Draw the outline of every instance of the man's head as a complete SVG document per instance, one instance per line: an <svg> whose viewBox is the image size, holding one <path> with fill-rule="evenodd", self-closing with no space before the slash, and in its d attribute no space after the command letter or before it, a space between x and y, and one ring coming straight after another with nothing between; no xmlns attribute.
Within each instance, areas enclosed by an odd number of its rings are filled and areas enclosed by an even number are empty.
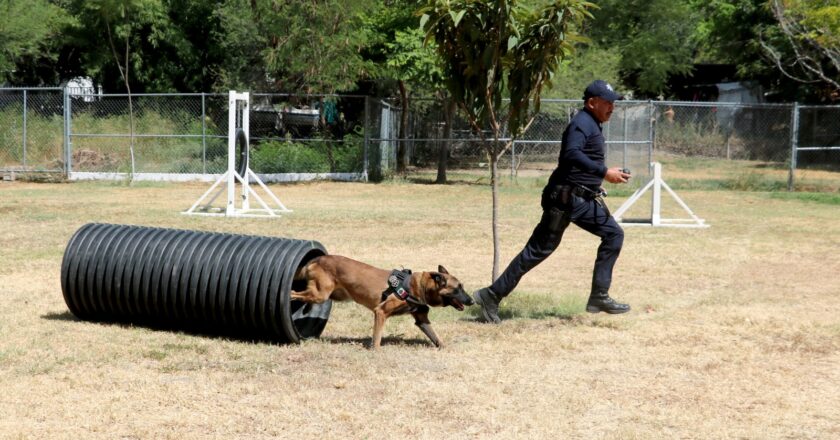
<svg viewBox="0 0 840 440"><path fill-rule="evenodd" d="M595 80L585 89L583 98L586 107L594 116L599 122L603 123L608 121L614 109L614 101L619 100L624 100L623 96L615 92L611 85L602 80Z"/></svg>

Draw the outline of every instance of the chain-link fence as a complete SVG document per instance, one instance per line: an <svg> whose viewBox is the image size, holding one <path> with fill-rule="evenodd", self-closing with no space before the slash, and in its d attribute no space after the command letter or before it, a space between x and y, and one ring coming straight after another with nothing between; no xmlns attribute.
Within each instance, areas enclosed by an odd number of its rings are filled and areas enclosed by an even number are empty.
<svg viewBox="0 0 840 440"><path fill-rule="evenodd" d="M266 174L277 173L296 173L363 174L365 170L365 135L364 128L366 97L347 95L299 95L277 94L251 94L250 124L250 133L254 147L251 154L252 168L258 173Z"/></svg>
<svg viewBox="0 0 840 440"><path fill-rule="evenodd" d="M792 170L802 171L797 174L815 174L815 179L820 180L835 178L840 171L840 117L840 106L796 106L796 116L794 120L796 132L796 141L792 147ZM792 171L791 178L791 187L794 179Z"/></svg>
<svg viewBox="0 0 840 440"><path fill-rule="evenodd" d="M167 94L132 95L130 101L127 95L85 95L86 99L70 101L69 139L70 143L68 162L70 171L78 176L96 177L116 173L191 174L221 173L227 168L227 96L206 94L173 95Z"/></svg>
<svg viewBox="0 0 840 440"><path fill-rule="evenodd" d="M836 121L840 120L840 107L761 104L662 102L655 102L656 127L655 146L657 154L691 158L726 159L725 163L716 163L708 173L713 174L728 170L730 180L743 183L763 183L760 187L775 189L786 187L791 190L796 186L806 189L840 189L840 129ZM825 171L817 175L813 170Z"/></svg>
<svg viewBox="0 0 840 440"><path fill-rule="evenodd" d="M777 189L785 187L793 189L795 183L805 189L840 188L840 126L840 106L799 106L784 104L747 104L712 102L618 101L610 120L603 128L607 144L607 165L632 169L638 183L650 175L652 161L678 161L681 167L696 170L682 178L719 182L723 185ZM395 101L371 100L368 132L379 159L375 164L387 171L396 169L397 153L402 143L406 163L420 168L435 168L443 156L450 170L470 170L486 168L488 160L481 141L474 133L463 114L456 110L449 117L443 101L413 100L405 121L406 129L401 131L401 110ZM555 168L560 151L562 133L571 118L582 106L581 100L543 100L540 113L528 129L499 160L500 171L510 169L510 174L547 175ZM815 173L803 170L821 170L820 179L834 182L827 185L811 185Z"/></svg>
<svg viewBox="0 0 840 440"><path fill-rule="evenodd" d="M65 120L64 91L59 88L34 88L28 89L0 88L0 170L7 172L62 172L64 168L63 161Z"/></svg>
<svg viewBox="0 0 840 440"><path fill-rule="evenodd" d="M372 100L369 106L370 112L368 130L373 154L377 157L372 163L380 170L391 171L395 169L401 144L405 163L422 168L434 168L445 157L447 169L460 171L487 168L488 160L484 142L475 133L468 120L461 111L441 100L411 100L409 113L405 119L406 129L401 131L401 108L396 101ZM514 176L521 174L534 175L550 174L556 166L561 146L562 134L569 121L581 107L579 100L550 100L542 100L540 111L526 131L512 142L508 151L499 158L499 170ZM610 121L603 126L608 148L606 161L609 165L629 168L642 177L648 175L652 149L652 107L648 102L624 101L618 102ZM509 134L504 130L501 141L510 141ZM489 131L484 133L488 139L492 136Z"/></svg>
<svg viewBox="0 0 840 440"><path fill-rule="evenodd" d="M227 170L228 94L145 94L129 96L54 88L0 89L0 171L61 173L72 178L103 178L131 173L168 180L209 179ZM251 167L259 174L309 173L330 178L342 173L374 178L394 172L399 161L423 169L436 169L442 161L452 171L487 171L488 159L482 142L459 109L443 100L411 99L408 112L403 112L399 102L360 96L252 94L250 107ZM840 106L813 106L692 102L618 101L609 123L604 124L608 165L630 168L640 182L649 174L651 161L688 160L688 169L705 160L717 161L694 174L730 173L724 178L746 180L769 174L789 188L834 188L840 173ZM563 130L582 105L581 100L543 100L540 114L499 160L501 174L547 176L557 164Z"/></svg>
<svg viewBox="0 0 840 440"><path fill-rule="evenodd" d="M223 173L227 166L228 142L228 96L224 94L133 94L130 101L128 95L99 95L90 100L72 104L69 133L71 170L73 178L97 178L116 173L151 174L164 179L179 180ZM359 96L252 94L250 98L250 165L254 172L265 175L292 173L362 173L364 166L363 137L364 99ZM133 118L133 135L130 123Z"/></svg>
<svg viewBox="0 0 840 440"><path fill-rule="evenodd" d="M792 114L790 105L747 105L719 103L673 102L655 102L656 128L656 152L669 153L689 157L703 157L753 161L784 166L790 155Z"/></svg>

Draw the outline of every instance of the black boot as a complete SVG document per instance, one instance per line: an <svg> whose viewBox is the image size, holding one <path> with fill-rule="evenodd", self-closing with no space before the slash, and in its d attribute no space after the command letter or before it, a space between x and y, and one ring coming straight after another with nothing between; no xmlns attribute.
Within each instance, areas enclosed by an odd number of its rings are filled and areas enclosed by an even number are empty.
<svg viewBox="0 0 840 440"><path fill-rule="evenodd" d="M618 303L609 296L607 290L603 289L593 289L586 307L586 312L593 313L605 312L611 314L620 314L630 311L630 305Z"/></svg>
<svg viewBox="0 0 840 440"><path fill-rule="evenodd" d="M495 324L501 323L501 319L498 315L499 307L502 298L495 294L489 287L485 287L478 290L473 293L474 300L481 308L482 315L485 322Z"/></svg>

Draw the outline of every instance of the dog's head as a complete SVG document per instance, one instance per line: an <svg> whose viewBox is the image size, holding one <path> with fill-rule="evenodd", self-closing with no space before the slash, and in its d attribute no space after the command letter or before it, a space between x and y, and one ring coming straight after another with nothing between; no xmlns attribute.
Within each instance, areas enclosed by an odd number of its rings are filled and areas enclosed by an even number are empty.
<svg viewBox="0 0 840 440"><path fill-rule="evenodd" d="M437 272L428 272L430 283L427 283L425 295L426 303L431 306L451 306L460 311L464 311L464 306L470 306L474 304L473 300L465 291L460 281L449 273L443 266L439 265Z"/></svg>

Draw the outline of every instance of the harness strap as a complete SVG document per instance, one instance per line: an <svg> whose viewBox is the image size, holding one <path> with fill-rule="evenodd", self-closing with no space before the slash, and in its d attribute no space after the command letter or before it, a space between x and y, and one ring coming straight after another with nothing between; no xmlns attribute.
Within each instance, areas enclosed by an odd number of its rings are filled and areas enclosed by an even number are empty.
<svg viewBox="0 0 840 440"><path fill-rule="evenodd" d="M382 293L381 301L385 301L388 296L392 294L405 301L415 306L423 305L423 303L415 296L411 294L411 288L410 284L411 278L411 269L401 269L403 270L393 269L388 278L388 286Z"/></svg>

